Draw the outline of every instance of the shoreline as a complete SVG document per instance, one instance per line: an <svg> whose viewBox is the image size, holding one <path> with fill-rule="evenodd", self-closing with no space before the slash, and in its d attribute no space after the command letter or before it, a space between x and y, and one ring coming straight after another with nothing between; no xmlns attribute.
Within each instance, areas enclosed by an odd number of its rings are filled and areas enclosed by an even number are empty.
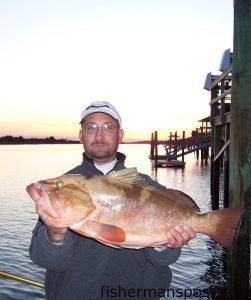
<svg viewBox="0 0 251 300"><path fill-rule="evenodd" d="M80 141L75 140L71 140L60 138L62 139L57 139L51 136L52 137L44 138L24 138L21 136L17 137L9 136L3 136L5 137L0 137L0 145L22 145L26 144L30 145L35 144L80 144ZM150 140L139 140L131 141L133 140L129 140L127 141L122 141L121 145L122 144L150 144Z"/></svg>

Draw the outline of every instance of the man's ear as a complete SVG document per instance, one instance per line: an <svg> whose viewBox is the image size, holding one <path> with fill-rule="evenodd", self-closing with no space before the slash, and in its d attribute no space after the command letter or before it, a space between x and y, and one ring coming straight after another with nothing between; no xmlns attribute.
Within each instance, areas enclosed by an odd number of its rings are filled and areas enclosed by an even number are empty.
<svg viewBox="0 0 251 300"><path fill-rule="evenodd" d="M82 130L81 128L79 131L79 138L81 143L83 143Z"/></svg>
<svg viewBox="0 0 251 300"><path fill-rule="evenodd" d="M124 134L124 130L123 129L119 129L119 143L123 143L122 142Z"/></svg>

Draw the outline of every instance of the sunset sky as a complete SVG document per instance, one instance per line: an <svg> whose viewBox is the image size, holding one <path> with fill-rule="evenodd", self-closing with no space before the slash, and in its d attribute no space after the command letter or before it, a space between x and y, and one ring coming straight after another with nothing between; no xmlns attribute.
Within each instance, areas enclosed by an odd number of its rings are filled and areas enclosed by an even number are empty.
<svg viewBox="0 0 251 300"><path fill-rule="evenodd" d="M77 139L81 111L93 100L104 100L112 102L121 114L127 138L150 138L150 132L156 130L162 131L167 137L170 131L186 130L187 135L200 124L196 121L209 115L210 93L203 89L206 73L219 74L219 66L223 52L233 45L233 1L227 0L176 0L63 0L1 0L0 6L0 136L9 135L29 137L52 137Z"/></svg>

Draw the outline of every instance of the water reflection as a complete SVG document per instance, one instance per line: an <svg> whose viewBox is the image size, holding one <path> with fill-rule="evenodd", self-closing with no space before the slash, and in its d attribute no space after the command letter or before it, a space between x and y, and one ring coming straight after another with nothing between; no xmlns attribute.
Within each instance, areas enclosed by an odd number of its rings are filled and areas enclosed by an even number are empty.
<svg viewBox="0 0 251 300"><path fill-rule="evenodd" d="M226 287L226 258L227 254L226 250L222 247L220 246L212 240L208 240L207 243L208 250L210 251L212 255L210 259L206 261L201 262L208 266L207 270L205 272L201 278L202 281L205 282L208 287L206 290L207 292L211 297L211 299L220 299L218 298L222 293L223 291Z"/></svg>

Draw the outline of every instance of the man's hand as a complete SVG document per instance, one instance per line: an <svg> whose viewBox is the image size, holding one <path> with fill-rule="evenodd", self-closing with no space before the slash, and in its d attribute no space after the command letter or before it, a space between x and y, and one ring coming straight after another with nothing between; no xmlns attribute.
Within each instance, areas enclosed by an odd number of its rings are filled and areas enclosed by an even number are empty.
<svg viewBox="0 0 251 300"><path fill-rule="evenodd" d="M29 185L26 189L28 193L35 203L36 212L40 217L44 224L47 228L48 232L48 236L51 241L55 243L62 243L64 240L67 229L66 227L56 226L53 223L51 219L57 215L55 211L52 207L50 202L49 197L45 190L43 188L42 184L38 182L39 183L33 183Z"/></svg>
<svg viewBox="0 0 251 300"><path fill-rule="evenodd" d="M185 225L184 226L178 225L173 228L170 228L170 229L167 234L168 239L168 243L167 246L171 248L179 248L188 243L191 239L195 238L196 234L194 230L190 227Z"/></svg>

